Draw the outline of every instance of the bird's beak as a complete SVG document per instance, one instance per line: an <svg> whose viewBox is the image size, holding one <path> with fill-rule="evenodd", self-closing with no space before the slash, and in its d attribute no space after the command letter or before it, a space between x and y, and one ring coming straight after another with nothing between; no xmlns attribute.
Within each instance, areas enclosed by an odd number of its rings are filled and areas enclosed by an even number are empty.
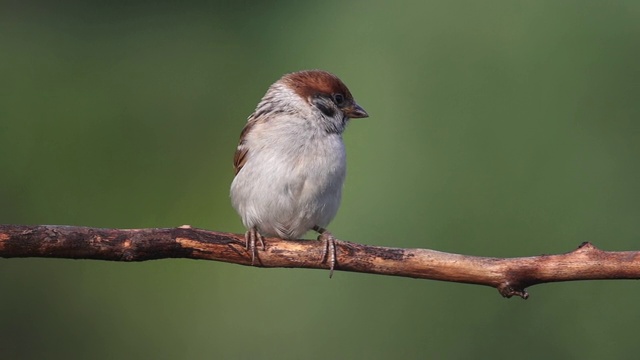
<svg viewBox="0 0 640 360"><path fill-rule="evenodd" d="M352 119L357 118L366 118L369 116L367 112L361 107L357 104L353 102L353 105L344 109L344 112L348 117Z"/></svg>

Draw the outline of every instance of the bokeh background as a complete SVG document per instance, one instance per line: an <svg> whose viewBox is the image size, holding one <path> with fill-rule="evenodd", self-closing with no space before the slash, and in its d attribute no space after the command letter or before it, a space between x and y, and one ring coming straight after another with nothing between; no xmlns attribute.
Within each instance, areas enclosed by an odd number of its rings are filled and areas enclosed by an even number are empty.
<svg viewBox="0 0 640 360"><path fill-rule="evenodd" d="M587 240L606 250L640 249L640 1L330 1L314 2L281 1L159 2L54 2L4 1L0 6L0 223L77 225L122 228L191 226L233 232L244 230L228 199L233 154L240 130L268 86L286 72L314 67L339 74L371 118L352 122L345 134L349 165L342 208L330 228L340 239L377 245L427 248L472 255L508 257L567 252ZM2 359L281 359L494 358L547 359L630 358L640 353L640 285L634 281L599 281L550 284L532 287L530 300L502 299L495 289L478 286L338 272L330 281L327 271L292 269L260 269L216 262L177 260L130 263L51 259L0 259L0 348Z"/></svg>

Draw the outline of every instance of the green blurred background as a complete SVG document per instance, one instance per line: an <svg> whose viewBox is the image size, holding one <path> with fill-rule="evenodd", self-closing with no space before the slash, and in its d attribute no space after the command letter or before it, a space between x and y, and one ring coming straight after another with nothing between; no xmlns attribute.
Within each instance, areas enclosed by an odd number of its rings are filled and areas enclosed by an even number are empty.
<svg viewBox="0 0 640 360"><path fill-rule="evenodd" d="M640 243L640 1L449 1L189 2L8 2L0 4L0 224L60 224L123 228L191 226L237 232L244 230L228 199L233 154L241 127L269 85L284 73L309 68L327 69L342 77L371 118L352 121L345 135L349 164L343 204L330 229L341 239L377 245L427 248L473 255L511 257L570 251L586 240L606 250L638 250ZM3 359L249 359L526 358L629 358L640 353L640 286L634 281L602 281L550 284L532 287L530 300L504 299L489 287L338 272L330 281L326 270L262 269L206 261L172 260L132 263L46 259L0 259L0 351Z"/></svg>

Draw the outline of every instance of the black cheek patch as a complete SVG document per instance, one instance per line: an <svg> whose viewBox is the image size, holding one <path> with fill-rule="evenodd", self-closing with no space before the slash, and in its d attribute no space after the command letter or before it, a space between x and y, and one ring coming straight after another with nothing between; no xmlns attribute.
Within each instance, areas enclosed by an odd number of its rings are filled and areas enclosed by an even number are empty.
<svg viewBox="0 0 640 360"><path fill-rule="evenodd" d="M326 116L329 117L333 117L335 114L335 110L333 107L329 106L321 99L315 99L313 102L316 107Z"/></svg>

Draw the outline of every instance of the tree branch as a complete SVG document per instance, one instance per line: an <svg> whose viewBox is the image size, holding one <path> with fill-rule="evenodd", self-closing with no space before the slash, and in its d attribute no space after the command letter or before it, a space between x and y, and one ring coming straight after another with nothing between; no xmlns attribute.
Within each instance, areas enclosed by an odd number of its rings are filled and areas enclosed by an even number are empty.
<svg viewBox="0 0 640 360"><path fill-rule="evenodd" d="M589 243L583 243L575 250L564 254L514 258L496 258L469 256L424 249L410 249L370 246L344 241L336 241L337 255L336 270L408 277L484 285L494 287L505 297L519 296L526 299L528 295L525 289L530 286L543 283L580 280L613 279L640 279L640 252L633 251L617 252L602 251ZM40 226L0 225L0 257L8 258L33 257L109 260L114 261L142 261L167 258L181 258L213 260L251 266L251 253L245 249L244 235L209 231L187 227L160 229L109 229L82 227L45 225ZM328 265L321 260L324 252L324 243L317 241L267 238L265 250L258 250L255 266L327 269Z"/></svg>

